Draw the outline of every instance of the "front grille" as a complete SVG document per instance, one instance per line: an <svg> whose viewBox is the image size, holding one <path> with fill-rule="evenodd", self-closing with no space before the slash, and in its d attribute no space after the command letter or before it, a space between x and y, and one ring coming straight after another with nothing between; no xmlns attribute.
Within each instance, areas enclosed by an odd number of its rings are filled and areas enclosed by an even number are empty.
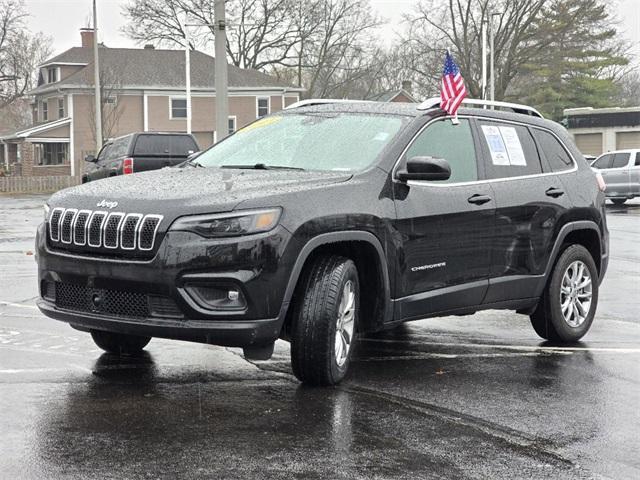
<svg viewBox="0 0 640 480"><path fill-rule="evenodd" d="M138 318L157 317L181 318L183 315L175 303L171 298L141 293L118 290L91 288L83 285L55 282L55 303L58 308L81 312L87 312L122 317Z"/></svg>
<svg viewBox="0 0 640 480"><path fill-rule="evenodd" d="M153 214L128 213L55 208L50 215L48 226L49 240L51 247L77 251L87 251L109 255L116 255L121 252L124 256L137 256L148 257L156 244L159 228L164 216Z"/></svg>

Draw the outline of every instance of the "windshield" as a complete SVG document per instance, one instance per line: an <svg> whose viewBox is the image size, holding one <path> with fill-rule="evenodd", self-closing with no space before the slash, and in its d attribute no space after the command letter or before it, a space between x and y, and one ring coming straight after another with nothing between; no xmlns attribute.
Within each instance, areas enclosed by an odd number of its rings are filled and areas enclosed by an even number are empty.
<svg viewBox="0 0 640 480"><path fill-rule="evenodd" d="M378 155L399 130L404 121L403 117L371 114L305 113L270 116L252 123L198 156L196 162L207 167L249 167L259 164L267 167L284 167L314 170L343 171L352 171L361 170L372 164Z"/></svg>

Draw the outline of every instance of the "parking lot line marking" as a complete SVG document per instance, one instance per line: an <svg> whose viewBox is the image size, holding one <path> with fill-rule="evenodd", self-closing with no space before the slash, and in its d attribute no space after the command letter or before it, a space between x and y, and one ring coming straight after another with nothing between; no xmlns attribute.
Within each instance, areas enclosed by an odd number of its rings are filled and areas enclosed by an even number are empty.
<svg viewBox="0 0 640 480"><path fill-rule="evenodd" d="M528 351L567 352L597 352L620 353L640 353L640 348L593 347L586 347L536 346L514 345L492 344L458 343L450 342L417 342L410 337L401 340L375 339L366 338L359 341L387 343L415 343L421 345L426 345L469 348L483 348L504 349Z"/></svg>
<svg viewBox="0 0 640 480"><path fill-rule="evenodd" d="M38 307L34 305L27 305L19 303L9 302L0 300L0 306L6 306L22 308L36 309L37 311Z"/></svg>

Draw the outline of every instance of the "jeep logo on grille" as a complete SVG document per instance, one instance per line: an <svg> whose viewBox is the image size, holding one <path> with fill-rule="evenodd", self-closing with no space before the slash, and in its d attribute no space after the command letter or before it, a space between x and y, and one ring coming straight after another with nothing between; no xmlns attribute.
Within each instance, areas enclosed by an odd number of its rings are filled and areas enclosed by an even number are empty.
<svg viewBox="0 0 640 480"><path fill-rule="evenodd" d="M95 205L98 207L103 208L107 208L111 209L115 208L118 204L118 202L116 201L108 201L104 199L102 200Z"/></svg>

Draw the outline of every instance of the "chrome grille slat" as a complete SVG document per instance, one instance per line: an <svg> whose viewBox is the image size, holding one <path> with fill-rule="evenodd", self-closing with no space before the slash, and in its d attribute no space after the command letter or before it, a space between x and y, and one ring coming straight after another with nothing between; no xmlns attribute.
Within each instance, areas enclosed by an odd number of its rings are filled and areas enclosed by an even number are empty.
<svg viewBox="0 0 640 480"><path fill-rule="evenodd" d="M121 212L112 212L107 217L103 231L103 247L111 249L117 249L119 242L119 233L125 214Z"/></svg>
<svg viewBox="0 0 640 480"><path fill-rule="evenodd" d="M90 247L94 249L105 249L132 252L148 252L153 250L160 225L164 217L162 215L134 213L83 210L57 207L52 210L48 220L49 239L54 245L62 248L66 245L78 247Z"/></svg>
<svg viewBox="0 0 640 480"><path fill-rule="evenodd" d="M72 227L73 233L73 241L74 245L84 246L86 243L86 234L88 225L88 221L90 217L92 212L89 210L80 210L76 216L73 223Z"/></svg>
<svg viewBox="0 0 640 480"><path fill-rule="evenodd" d="M72 228L74 221L76 215L78 211L77 209L67 209L61 217L59 230L60 236L60 242L67 244L71 244L73 240L73 232Z"/></svg>
<svg viewBox="0 0 640 480"><path fill-rule="evenodd" d="M99 248L102 244L102 232L107 215L107 212L101 211L94 211L90 218L88 230L88 246Z"/></svg>
<svg viewBox="0 0 640 480"><path fill-rule="evenodd" d="M49 232L51 241L59 242L60 225L60 221L65 209L59 207L52 210L49 220Z"/></svg>
<svg viewBox="0 0 640 480"><path fill-rule="evenodd" d="M143 216L142 214L127 214L122 223L122 226L120 232L120 245L123 250L135 250L136 246L137 232Z"/></svg>

